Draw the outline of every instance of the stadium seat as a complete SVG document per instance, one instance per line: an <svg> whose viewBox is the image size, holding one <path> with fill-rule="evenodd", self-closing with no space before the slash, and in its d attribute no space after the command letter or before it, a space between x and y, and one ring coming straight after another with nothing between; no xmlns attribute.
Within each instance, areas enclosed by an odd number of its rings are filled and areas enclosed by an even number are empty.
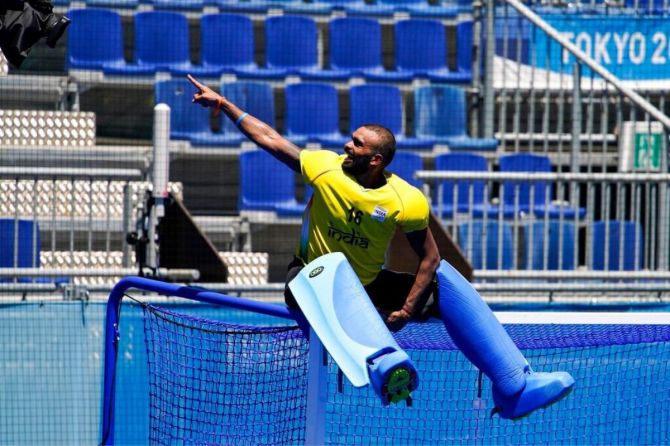
<svg viewBox="0 0 670 446"><path fill-rule="evenodd" d="M592 229L592 248L593 270L602 270L615 271L622 270L627 271L638 270L643 267L644 253L644 242L642 228L639 222L633 221L608 220L594 222Z"/></svg>
<svg viewBox="0 0 670 446"><path fill-rule="evenodd" d="M124 41L121 17L117 12L105 9L91 8L69 10L67 14L71 19L72 23L68 31L66 65L69 70L88 70L101 71L106 67L126 68L132 70L124 59L123 41ZM134 68L136 74L151 74L151 70L147 68Z"/></svg>
<svg viewBox="0 0 670 446"><path fill-rule="evenodd" d="M376 7L391 7L394 13L408 13L414 17L423 17L450 18L456 17L458 14L458 6L447 4L432 3L427 0L377 0Z"/></svg>
<svg viewBox="0 0 670 446"><path fill-rule="evenodd" d="M138 70L145 71L151 74L162 71L182 75L187 72L197 76L218 76L218 70L193 65L190 61L189 29L186 16L179 13L166 11L148 11L135 14L134 21L135 44L134 49L134 64L124 66L103 66L104 74L117 75L127 75L138 74Z"/></svg>
<svg viewBox="0 0 670 446"><path fill-rule="evenodd" d="M299 213L304 209L304 204L297 201L295 197L295 173L289 169L271 155L263 150L243 151L240 155L240 182L239 211L276 211L279 207L286 216L288 212Z"/></svg>
<svg viewBox="0 0 670 446"><path fill-rule="evenodd" d="M149 3L153 5L154 9L158 10L162 9L167 10L185 10L196 11L204 9L205 4L204 0L150 0Z"/></svg>
<svg viewBox="0 0 670 446"><path fill-rule="evenodd" d="M537 218L544 218L545 214L550 218L559 218L574 219L576 215L582 219L585 215L585 208L575 209L568 205L560 205L552 203L554 192L553 185L543 181L533 182L515 182L507 181L502 183L504 187L504 194L501 198L501 204L507 211L528 213L532 212ZM547 156L527 153L516 153L499 157L500 172L525 172L529 173L552 172L551 161ZM531 204L531 190L535 196Z"/></svg>
<svg viewBox="0 0 670 446"><path fill-rule="evenodd" d="M472 77L472 64L473 42L473 20L466 20L458 23L456 27L457 51L457 72L462 74L467 77L470 81Z"/></svg>
<svg viewBox="0 0 670 446"><path fill-rule="evenodd" d="M460 223L458 227L458 244L475 269L486 269L490 270L500 269L504 270L512 269L514 252L513 246L512 227L507 223L494 220L488 220L485 225L482 220L473 220Z"/></svg>
<svg viewBox="0 0 670 446"><path fill-rule="evenodd" d="M11 268L15 267L24 268L37 268L40 264L40 234L37 222L23 219L17 220L3 217L0 221L0 267L5 268Z"/></svg>
<svg viewBox="0 0 670 446"><path fill-rule="evenodd" d="M286 137L298 145L303 145L309 142L320 143L323 147L336 148L341 148L349 139L339 132L339 115L338 94L336 88L330 84L312 83L288 84L285 89L286 107Z"/></svg>
<svg viewBox="0 0 670 446"><path fill-rule="evenodd" d="M499 142L492 138L472 138L467 135L467 109L465 99L465 91L459 88L445 85L431 85L416 88L414 92L415 133L417 137L430 139L438 143L447 144L451 150L465 150L469 151L496 150Z"/></svg>
<svg viewBox="0 0 670 446"><path fill-rule="evenodd" d="M140 0L86 0L86 7L97 7L118 9L125 8L136 8L140 5ZM64 3L69 3L68 1ZM57 3L53 3L56 5Z"/></svg>
<svg viewBox="0 0 670 446"><path fill-rule="evenodd" d="M318 35L316 23L312 18L295 16L272 16L265 19L265 44L266 68L238 68L234 70L239 77L280 79L288 75L298 75L300 70L311 69L318 69L318 57L317 50Z"/></svg>
<svg viewBox="0 0 670 446"><path fill-rule="evenodd" d="M428 138L418 138L405 136L403 132L403 104L401 92L398 87L391 85L365 84L351 87L349 92L350 104L350 132L354 131L362 125L367 124L379 124L388 128L394 133L398 149L432 149L434 141Z"/></svg>
<svg viewBox="0 0 670 446"><path fill-rule="evenodd" d="M254 34L252 21L249 17L238 14L208 14L201 17L200 24L201 59L203 68L214 71L218 74L225 73L232 73L236 69L246 69L252 71L259 68L254 59ZM187 74L180 70L174 70L174 73Z"/></svg>
<svg viewBox="0 0 670 446"><path fill-rule="evenodd" d="M576 262L574 245L576 236L574 223L566 221L562 222L551 220L546 222L542 221L529 222L523 225L524 235L524 264L526 269L539 270L575 270Z"/></svg>
<svg viewBox="0 0 670 446"><path fill-rule="evenodd" d="M414 177L415 172L423 169L423 161L420 155L416 153L401 151L397 150L391 163L386 169L390 171L402 178L409 183L420 189L422 188L423 182Z"/></svg>
<svg viewBox="0 0 670 446"><path fill-rule="evenodd" d="M170 107L171 113L170 124L170 138L177 140L190 140L197 136L203 139L209 137L213 137L213 133L210 127L210 110L193 104L192 99L194 88L188 80L184 79L174 79L156 82L154 88L155 100L155 104L164 103Z"/></svg>
<svg viewBox="0 0 670 446"><path fill-rule="evenodd" d="M273 127L275 126L275 110L273 89L270 83L242 81L221 84L221 93L243 110ZM221 133L201 133L191 136L191 144L196 147L219 146L239 146L242 142L247 140L246 136L241 133L236 126L225 114L221 113L220 118Z"/></svg>
<svg viewBox="0 0 670 446"><path fill-rule="evenodd" d="M300 76L306 79L331 80L342 80L354 77L364 77L366 73L371 74L382 74L390 80L399 81L409 81L412 76L408 73L394 73L386 71L382 65L382 40L380 23L376 19L349 17L334 18L329 23L329 33L330 67L326 69L314 68L300 70Z"/></svg>
<svg viewBox="0 0 670 446"><path fill-rule="evenodd" d="M456 213L472 213L478 216L483 216L486 211L491 218L497 217L497 209L488 204L488 199L485 193L485 181L471 181L464 180L460 181L443 181L436 184L437 190L432 209L443 218L450 218ZM434 167L436 171L488 172L487 160L483 156L472 153L445 153L434 156ZM442 201L440 203L440 192Z"/></svg>
<svg viewBox="0 0 670 446"><path fill-rule="evenodd" d="M451 72L447 66L446 29L440 21L427 19L409 19L398 21L395 25L395 61L396 65L394 74L401 73L409 73L414 77L425 78L431 81L440 82L469 82L471 78L471 73ZM381 73L370 73L367 77L373 80L385 80L387 74Z"/></svg>
<svg viewBox="0 0 670 446"><path fill-rule="evenodd" d="M22 219L16 220L12 218L0 218L0 268L40 268L40 263L41 239L39 226L37 222L32 220ZM23 283L54 283L58 284L70 282L70 278L66 277L19 277L16 282ZM0 277L0 282L10 282L14 279Z"/></svg>

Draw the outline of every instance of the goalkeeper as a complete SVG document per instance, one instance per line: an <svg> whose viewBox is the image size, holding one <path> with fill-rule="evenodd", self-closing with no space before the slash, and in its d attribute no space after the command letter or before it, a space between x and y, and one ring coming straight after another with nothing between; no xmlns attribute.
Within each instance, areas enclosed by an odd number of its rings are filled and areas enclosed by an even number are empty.
<svg viewBox="0 0 670 446"><path fill-rule="evenodd" d="M384 313L388 327L397 330L413 318L420 318L428 313L439 314L453 339L466 356L492 379L497 410L504 418L518 418L558 400L572 388L571 377L566 374L533 373L526 361L485 303L466 281L445 262L441 264L437 246L428 226L430 208L423 193L386 169L393 159L396 148L394 135L386 128L373 124L364 125L354 131L341 156L326 150L302 150L265 123L243 111L223 96L188 76L197 89L192 102L221 111L253 142L293 170L300 173L314 191L304 215L300 240L296 255L288 268L287 285L306 264L323 255L342 251L359 278L374 305ZM401 274L384 269L385 254L397 226L401 228L419 259L417 274ZM295 299L286 285L285 296L287 305L296 307Z"/></svg>

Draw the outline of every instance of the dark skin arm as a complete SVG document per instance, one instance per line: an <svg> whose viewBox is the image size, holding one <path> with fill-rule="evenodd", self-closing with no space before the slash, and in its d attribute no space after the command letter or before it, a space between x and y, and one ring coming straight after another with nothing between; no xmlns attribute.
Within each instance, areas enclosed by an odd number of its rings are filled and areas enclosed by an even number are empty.
<svg viewBox="0 0 670 446"><path fill-rule="evenodd" d="M300 172L300 163L299 158L300 148L280 135L277 131L262 121L248 114L241 122L238 127L252 142L267 151L294 171ZM187 79L199 90L193 96L193 102L206 107L211 107L223 112L228 118L235 122L245 113L225 97L220 95L188 74Z"/></svg>
<svg viewBox="0 0 670 446"><path fill-rule="evenodd" d="M402 308L389 314L386 319L386 323L391 329L396 330L400 329L411 319L413 315L419 312L425 305L426 291L430 287L433 280L440 261L440 257L438 248L430 229L428 228L423 230L412 232L406 234L408 241L418 256L420 260L414 283L408 295Z"/></svg>

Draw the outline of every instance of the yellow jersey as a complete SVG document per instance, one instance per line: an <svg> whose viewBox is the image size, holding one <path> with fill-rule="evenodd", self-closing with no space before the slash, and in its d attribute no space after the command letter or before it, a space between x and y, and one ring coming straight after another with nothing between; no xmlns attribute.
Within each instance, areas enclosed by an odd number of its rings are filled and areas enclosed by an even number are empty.
<svg viewBox="0 0 670 446"><path fill-rule="evenodd" d="M422 192L399 177L385 170L386 184L376 189L368 189L361 186L353 176L343 171L342 164L346 156L325 150L302 150L300 154L301 171L305 182L313 187L313 194L305 212L297 256L307 263L322 255L333 252L342 252L346 256L362 283L366 285L373 281L383 266L386 250L398 225L404 233L425 229L429 220L429 205Z"/></svg>

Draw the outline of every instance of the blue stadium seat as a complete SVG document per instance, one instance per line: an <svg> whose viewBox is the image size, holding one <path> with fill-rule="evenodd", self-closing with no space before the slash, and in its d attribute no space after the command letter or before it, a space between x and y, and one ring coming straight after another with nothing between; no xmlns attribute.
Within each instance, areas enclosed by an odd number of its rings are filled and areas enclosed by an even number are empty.
<svg viewBox="0 0 670 446"><path fill-rule="evenodd" d="M378 0L377 7L391 7L394 13L400 13L405 12L414 17L452 18L458 16L458 6L447 4L432 3L427 0Z"/></svg>
<svg viewBox="0 0 670 446"><path fill-rule="evenodd" d="M295 174L278 160L263 150L251 150L240 153L240 181L239 210L250 210L275 211L279 208L286 213L290 209L297 212L304 208L304 204L298 202L295 197Z"/></svg>
<svg viewBox="0 0 670 446"><path fill-rule="evenodd" d="M101 71L106 67L128 67L123 55L123 31L121 17L116 11L94 8L70 10L67 14L71 19L72 23L68 31L66 65L69 70L90 70ZM151 69L136 70L136 74L151 74Z"/></svg>
<svg viewBox="0 0 670 446"><path fill-rule="evenodd" d="M318 51L317 46L318 36L316 23L312 18L296 16L273 16L266 19L265 24L265 42L266 68L239 68L234 71L238 76L252 78L282 78L288 75L298 75L300 70L309 69L318 69Z"/></svg>
<svg viewBox="0 0 670 446"><path fill-rule="evenodd" d="M174 79L156 82L154 87L155 103L165 103L171 108L170 129L170 138L177 140L190 140L197 136L204 138L214 135L210 127L210 110L193 104L192 99L194 88L188 80L182 79Z"/></svg>
<svg viewBox="0 0 670 446"><path fill-rule="evenodd" d="M668 4L663 0L637 0L637 12L644 14L667 14L670 10ZM635 8L636 4L636 0L624 0L624 8Z"/></svg>
<svg viewBox="0 0 670 446"><path fill-rule="evenodd" d="M472 138L467 135L467 109L465 101L465 91L459 88L445 85L431 85L416 88L414 92L415 133L417 137L431 139L439 143L447 144L451 150L465 150L469 151L496 150L499 142L492 138Z"/></svg>
<svg viewBox="0 0 670 446"><path fill-rule="evenodd" d="M219 11L226 13L234 12L235 13L266 13L268 9L268 3L263 0L211 0L212 3L219 8Z"/></svg>
<svg viewBox="0 0 670 446"><path fill-rule="evenodd" d="M221 84L221 93L243 110L273 127L275 126L275 107L273 90L270 83L242 81ZM231 120L221 113L220 117L221 133L201 133L191 137L191 144L196 147L219 146L239 146L246 138Z"/></svg>
<svg viewBox="0 0 670 446"><path fill-rule="evenodd" d="M202 16L200 23L201 59L202 67L201 71L218 76L223 73L233 73L237 68L252 71L258 69L254 59L254 34L252 21L249 17L238 14L208 14ZM183 68L176 68L172 70L172 74L186 75L191 67L187 66Z"/></svg>
<svg viewBox="0 0 670 446"><path fill-rule="evenodd" d="M481 217L486 212L492 218L497 217L497 210L488 204L488 198L485 193L485 181L464 181L443 181L437 184L438 188L433 205L433 210L443 218L450 218L456 213L471 213ZM436 171L488 172L487 160L483 156L472 153L444 153L434 157L434 167ZM441 187L442 202L439 201L440 191L439 187Z"/></svg>
<svg viewBox="0 0 670 446"><path fill-rule="evenodd" d="M444 26L440 21L427 19L409 19L398 21L395 25L395 71L401 73L410 73L415 77L421 77L437 82L470 82L471 74L450 71L447 65L446 31ZM369 74L369 79L385 80L384 74Z"/></svg>
<svg viewBox="0 0 670 446"><path fill-rule="evenodd" d="M524 224L524 264L526 269L539 270L573 270L577 267L574 246L576 234L573 222L550 220L545 227L545 221L537 221Z"/></svg>
<svg viewBox="0 0 670 446"><path fill-rule="evenodd" d="M38 224L34 221L25 219L17 220L6 218L0 219L0 267L5 268L11 268L15 267L24 268L36 268L40 266L40 236Z"/></svg>
<svg viewBox="0 0 670 446"><path fill-rule="evenodd" d="M409 81L412 76L408 73L394 73L386 71L382 65L382 47L381 25L377 20L368 18L343 17L334 19L329 22L330 69L315 68L300 70L300 76L308 79L331 80L341 80L353 77L362 77L366 74L384 74L389 80L400 81Z"/></svg>
<svg viewBox="0 0 670 446"><path fill-rule="evenodd" d="M467 20L458 23L456 27L457 51L457 72L462 74L467 77L470 81L472 77L472 68L473 38L473 20Z"/></svg>
<svg viewBox="0 0 670 446"><path fill-rule="evenodd" d="M585 215L585 208L575 209L569 206L562 206L551 203L554 194L553 185L543 181L533 182L514 182L508 181L503 183L504 189L504 195L501 200L501 204L507 209L513 212L518 201L518 211L528 213L532 211L535 216L543 218L546 214L548 218L559 218L574 219L576 215L582 219ZM552 172L551 160L546 156L527 153L516 153L499 157L500 172ZM533 191L534 200L531 204L531 191ZM548 193L548 202L546 202Z"/></svg>
<svg viewBox="0 0 670 446"><path fill-rule="evenodd" d="M340 12L345 11L347 15L366 14L366 8L371 5L366 4L365 0L316 0L313 5L327 8L329 13Z"/></svg>
<svg viewBox="0 0 670 446"><path fill-rule="evenodd" d="M350 132L354 131L362 125L367 124L378 124L386 127L392 131L396 137L397 147L403 149L432 149L434 141L428 138L421 138L409 137L403 134L403 103L401 93L398 87L391 85L365 84L351 87L349 92L350 102Z"/></svg>
<svg viewBox="0 0 670 446"><path fill-rule="evenodd" d="M423 182L415 178L414 177L414 173L419 170L423 170L423 160L419 154L405 151L396 151L393 159L391 163L386 169L390 171L402 178L409 183L418 188L422 188Z"/></svg>
<svg viewBox="0 0 670 446"><path fill-rule="evenodd" d="M159 10L184 10L195 11L202 10L205 5L205 0L150 0L149 3L153 5L154 9Z"/></svg>
<svg viewBox="0 0 670 446"><path fill-rule="evenodd" d="M460 223L458 227L458 244L475 269L486 269L490 270L500 269L505 270L512 269L514 252L511 226L507 223L494 220L488 220L485 225L482 220L473 220Z"/></svg>
<svg viewBox="0 0 670 446"><path fill-rule="evenodd" d="M0 268L40 268L40 263L41 241L39 225L36 221L24 219L0 218ZM70 282L71 279L67 277L19 277L17 283L53 283L60 284ZM7 278L0 278L0 282L9 282L14 280Z"/></svg>
<svg viewBox="0 0 670 446"><path fill-rule="evenodd" d="M140 0L86 0L86 7L97 7L117 9L128 8L136 8L140 5ZM60 3L54 3L55 5ZM64 3L70 3L69 2Z"/></svg>
<svg viewBox="0 0 670 446"><path fill-rule="evenodd" d="M330 148L341 148L349 139L339 132L339 115L338 94L336 88L330 84L312 83L288 84L285 89L286 107L286 137L298 145L303 145L308 142L315 142Z"/></svg>
<svg viewBox="0 0 670 446"><path fill-rule="evenodd" d="M104 74L117 75L127 75L138 74L138 70L147 71L151 74L161 71L170 72L181 75L188 73L198 76L218 76L218 70L191 65L190 58L189 29L187 20L185 15L179 13L166 11L148 11L135 14L134 21L135 44L134 49L134 64L123 66L103 66Z"/></svg>
<svg viewBox="0 0 670 446"><path fill-rule="evenodd" d="M644 242L641 224L635 221L628 221L610 220L594 222L592 229L592 242L593 270L602 270L615 271L622 270L627 271L638 270L643 267L644 253Z"/></svg>

